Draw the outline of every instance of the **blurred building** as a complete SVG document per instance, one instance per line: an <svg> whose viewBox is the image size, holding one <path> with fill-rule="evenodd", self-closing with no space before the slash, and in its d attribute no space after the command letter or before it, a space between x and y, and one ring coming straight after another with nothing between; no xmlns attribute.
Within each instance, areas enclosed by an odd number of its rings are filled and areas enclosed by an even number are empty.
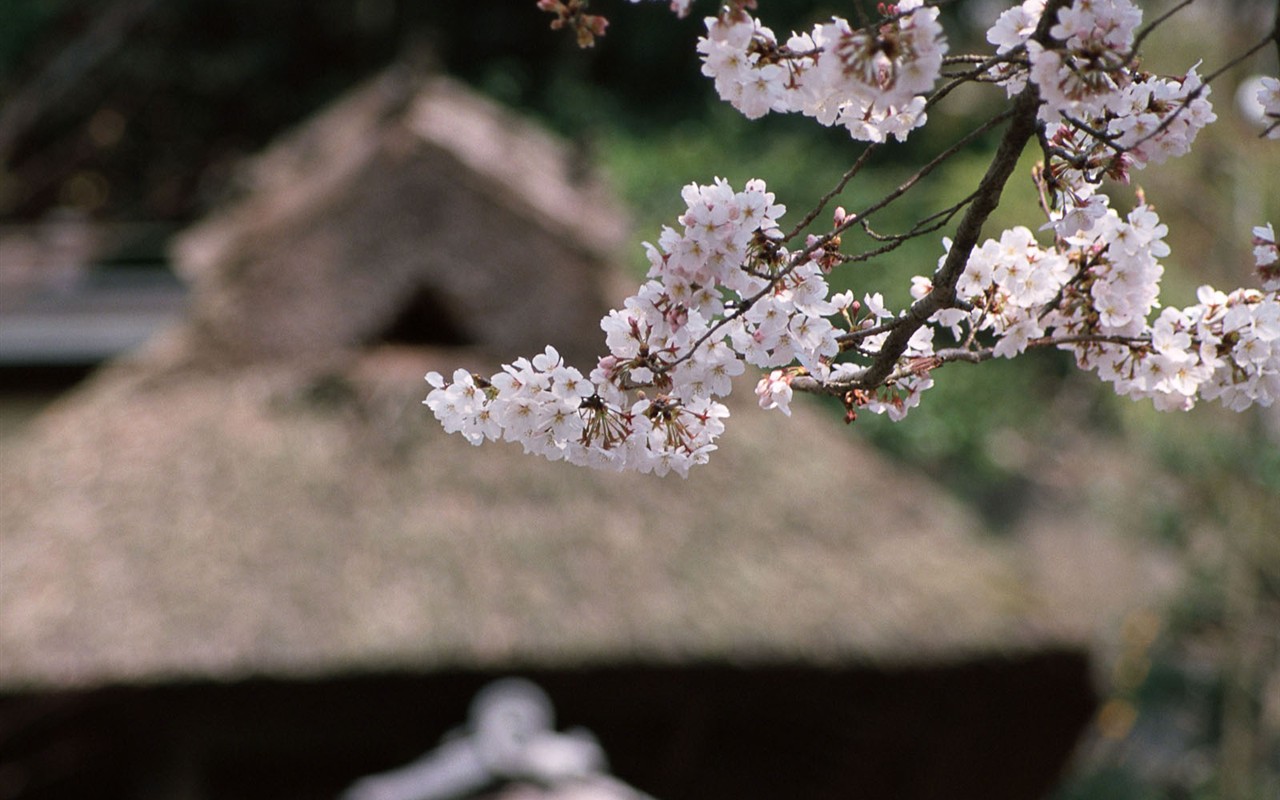
<svg viewBox="0 0 1280 800"><path fill-rule="evenodd" d="M526 457L508 445L471 446L445 434L418 403L427 369L487 368L552 341L581 364L599 347L596 321L616 293L610 259L625 224L559 142L453 84L394 69L344 98L254 160L243 195L180 237L174 259L191 292L182 321L91 377L4 444L0 494L0 798L303 798L332 796L359 776L400 764L430 747L460 719L474 690L500 674L531 676L551 694L563 720L597 733L618 776L662 800L708 797L1033 798L1050 789L1094 709L1089 636L1102 621L1055 605L1038 569L929 482L858 446L803 404L791 420L740 407L712 463L686 480L610 475Z"/></svg>

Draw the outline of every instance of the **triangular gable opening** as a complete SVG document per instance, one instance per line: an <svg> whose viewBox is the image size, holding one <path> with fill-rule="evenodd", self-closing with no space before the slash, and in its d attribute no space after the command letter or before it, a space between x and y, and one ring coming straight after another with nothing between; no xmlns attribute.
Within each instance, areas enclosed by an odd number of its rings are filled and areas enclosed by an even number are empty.
<svg viewBox="0 0 1280 800"><path fill-rule="evenodd" d="M449 308L449 304L432 289L423 285L411 293L388 325L371 339L370 344L389 344L419 346L466 346L474 343L455 313Z"/></svg>

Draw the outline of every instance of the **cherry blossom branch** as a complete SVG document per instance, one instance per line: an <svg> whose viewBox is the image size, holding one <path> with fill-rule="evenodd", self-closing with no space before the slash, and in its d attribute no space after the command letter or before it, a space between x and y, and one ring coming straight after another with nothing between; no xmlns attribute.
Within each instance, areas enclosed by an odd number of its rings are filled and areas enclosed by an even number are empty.
<svg viewBox="0 0 1280 800"><path fill-rule="evenodd" d="M906 350L911 337L937 311L951 306L955 299L955 285L987 219L998 205L1003 188L1015 168L1022 151L1036 130L1036 115L1039 99L1035 84L1029 84L1018 97L1010 113L1011 121L991 163L957 228L952 246L943 264L934 275L932 292L912 304L898 320L872 364L868 366L856 382L858 388L869 389L881 385L892 372L893 366Z"/></svg>
<svg viewBox="0 0 1280 800"><path fill-rule="evenodd" d="M1019 63L1025 53L1025 46L1018 46L1008 52L989 57L972 69L953 75L948 75L949 81L941 86L930 95L926 102L926 110L935 105L957 88L969 82L985 80L984 76L989 75L994 68L1005 63Z"/></svg>
<svg viewBox="0 0 1280 800"><path fill-rule="evenodd" d="M771 278L768 284L754 295L744 299L733 311L715 322L689 349L664 366L666 370L673 369L693 358L696 351L717 335L722 329L746 313L757 301L773 292L777 284L791 274L799 265L809 262L814 254L827 246L841 234L871 215L883 209L909 191L940 165L955 155L977 138L1015 113L1015 109L1007 109L982 124L940 153L887 195L856 214L850 215L830 232L817 237L791 256L787 265ZM860 255L840 260L863 261L890 252L902 243L898 242ZM846 174L850 180L865 164L873 147L869 146ZM840 191L847 182L843 177L841 183L821 201L823 206ZM982 191L982 187L957 204L957 208L967 204ZM804 226L799 226L785 238L793 238ZM816 218L820 208L809 215Z"/></svg>
<svg viewBox="0 0 1280 800"><path fill-rule="evenodd" d="M1117 156L1135 152L1144 145L1163 135L1183 116L1196 100L1204 96L1213 82L1270 44L1279 36L1278 29L1274 29L1243 52L1238 54L1213 71L1205 75L1155 127L1135 140L1127 143L1121 143L1121 138L1069 114L1062 114L1061 119L1073 128L1087 135L1094 141L1110 150ZM1047 157L1056 156L1073 168L1084 171L1090 167L1092 159L1087 152L1075 153L1051 145L1041 136L1041 145ZM1150 33L1154 26L1194 0L1184 0L1182 3L1144 29L1143 33ZM1136 43L1128 57L1132 59L1136 54ZM1270 133L1270 128L1262 132L1264 137ZM1096 164L1093 168L1104 168L1104 164Z"/></svg>
<svg viewBox="0 0 1280 800"><path fill-rule="evenodd" d="M941 152L886 195L858 212L847 215L844 221L834 227L832 231L818 237L792 258L793 263L802 263L833 240L865 219L882 210L907 193L938 167L954 156L978 138L1010 117L1015 113L1014 109L1007 109L983 123ZM854 164L860 170L860 165Z"/></svg>
<svg viewBox="0 0 1280 800"><path fill-rule="evenodd" d="M1178 106L1169 116L1162 120L1159 126L1136 143L1128 147L1130 149L1148 141L1166 130L1191 102L1204 94L1211 83L1261 50L1272 42L1276 35L1273 31L1246 50L1203 77L1201 85L1192 90L1183 103Z"/></svg>
<svg viewBox="0 0 1280 800"><path fill-rule="evenodd" d="M856 381L858 388L869 389L880 385L893 372L893 366L906 350L911 337L938 311L951 306L955 300L955 286L988 218L998 205L1003 189L1027 143L1035 133L1037 126L1037 113L1040 101L1038 87L1029 81L1008 112L1011 120L990 165L957 228L952 245L943 263L933 276L931 292L912 304L889 333L877 357L862 373ZM1049 0L1032 37L1033 41L1045 41L1059 9L1066 6L1065 0Z"/></svg>
<svg viewBox="0 0 1280 800"><path fill-rule="evenodd" d="M981 347L961 347L940 349L927 356L912 360L888 375L880 385L892 385L910 377L915 377L949 363L965 363L978 364L998 357L993 346ZM1027 349L1057 348L1065 345L1082 344L1114 344L1137 349L1151 346L1149 338L1083 334L1085 335L1044 336L1029 340ZM806 375L799 375L791 379L790 386L795 391L813 395L840 397L852 391L869 389L861 380L835 381L822 381ZM882 331L890 326L879 326Z"/></svg>
<svg viewBox="0 0 1280 800"><path fill-rule="evenodd" d="M1075 344L1115 344L1135 349L1150 347L1150 340L1142 337L1127 337L1111 335L1067 335L1065 336L1045 336L1029 340L1027 349L1053 348ZM932 355L919 359L929 370L948 363L962 362L976 364L995 358L997 354L994 347L972 348L968 347L938 349ZM885 384L891 384L921 373L922 365L909 364L890 375Z"/></svg>
<svg viewBox="0 0 1280 800"><path fill-rule="evenodd" d="M554 349L516 360L488 379L457 369L451 380L432 372L426 403L446 429L474 443L502 438L555 461L684 476L713 450L729 410L719 402L748 364L768 371L755 388L761 406L788 413L793 390L840 396L850 422L861 408L901 420L933 383L932 371L948 363L1012 358L1032 348L1062 347L1121 394L1151 400L1158 409L1186 409L1203 397L1236 410L1280 400L1280 247L1271 224L1253 228L1254 257L1263 288L1223 292L1201 286L1196 304L1183 308L1160 305L1159 287L1167 230L1139 192L1139 205L1121 217L1097 188L1102 178L1185 153L1198 130L1214 120L1207 84L1272 40L1280 47L1280 24L1260 43L1201 80L1193 68L1181 79L1159 78L1136 69L1137 49L1154 29L1193 0L1185 0L1138 32L1143 12L1130 0L1025 2L1003 12L986 34L995 56L945 56L947 45L935 5L906 0L856 29L840 17L780 42L746 11L752 0L731 0L697 44L704 70L722 97L751 119L771 112L804 114L871 144L788 234L778 227L785 210L757 178L738 191L722 179L682 190L686 209L648 250L649 280L600 322L609 350L588 376L565 364ZM831 230L788 249L866 167L889 135L900 140L925 121L925 112L964 82L1000 83L1010 105L925 164L900 185L853 215L838 209ZM865 261L954 223L954 234L931 277L912 278L913 303L899 314L887 309L880 293L831 295L825 274L839 264ZM902 233L880 234L870 221L982 134L1006 126L977 188L958 202L919 219ZM1033 175L1055 240L1047 248L1023 225L978 242L1019 160L1034 136L1046 158ZM583 36L585 0L539 0ZM1263 77L1258 95L1266 119L1280 119L1280 81ZM840 253L840 236L856 225L877 245L854 254ZM947 331L959 346L934 349L937 331ZM943 64L977 66L944 76ZM848 326L842 333L831 320L838 314ZM670 0L680 14L690 0Z"/></svg>

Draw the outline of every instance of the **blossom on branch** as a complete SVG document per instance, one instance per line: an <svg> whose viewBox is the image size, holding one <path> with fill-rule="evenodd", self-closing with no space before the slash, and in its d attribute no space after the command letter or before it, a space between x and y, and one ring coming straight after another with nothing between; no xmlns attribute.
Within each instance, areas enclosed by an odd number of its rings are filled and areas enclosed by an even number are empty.
<svg viewBox="0 0 1280 800"><path fill-rule="evenodd" d="M885 7L886 20L855 30L847 20L837 17L805 34L794 34L781 46L772 31L745 13L727 14L706 19L707 35L698 41L698 51L703 57L702 73L713 79L718 95L752 120L773 111L802 113L827 126L842 125L858 140L879 142L892 135L900 141L925 121L923 95L937 83L947 45L935 8L922 6L921 0L905 0L897 6Z"/></svg>
<svg viewBox="0 0 1280 800"><path fill-rule="evenodd" d="M682 476L713 453L729 412L721 402L749 365L763 372L754 389L760 406L788 414L796 391L840 397L850 422L863 410L902 420L934 383L933 372L946 363L1016 357L1035 348L1062 348L1125 396L1150 400L1161 410L1186 410L1203 398L1238 410L1280 399L1280 252L1272 224L1253 228L1253 260L1263 288L1222 292L1205 285L1189 307L1161 306L1160 293L1168 229L1140 192L1137 206L1123 216L1113 208L1102 184L1189 151L1200 129L1216 120L1207 81L1194 66L1181 76L1153 76L1137 66L1142 13L1131 0L1029 0L1001 14L986 34L994 56L953 56L952 63L977 64L937 89L948 47L935 9L915 0L880 7L880 20L858 28L838 17L781 41L738 0L708 20L696 47L719 95L753 120L769 113L800 113L871 143L838 184L788 233L778 224L786 210L758 179L738 190L722 179L683 188L684 211L646 249L650 266L645 284L600 322L608 351L585 376L550 347L531 359L519 358L488 379L459 369L449 379L432 372L426 404L446 429L475 444L503 439L555 461ZM1011 99L1010 108L923 166L897 189L854 215L836 208L830 233L813 233L808 227L857 174L880 141L902 138L925 121L925 109L965 81L997 83ZM959 203L925 217L903 234L883 235L871 227L870 217L901 196L967 143L1008 119L1008 126L978 189ZM829 296L828 272L890 252L907 240L939 230L963 212L933 274L912 279L910 306L895 312L873 286ZM1034 172L1042 206L1041 227L1015 226L981 242L981 232L1024 148L1031 144L1044 155ZM604 32L580 0L539 0L539 4L587 39ZM1280 136L1280 80L1265 78L1257 94L1272 137ZM859 225L873 243L862 254L842 252ZM690 3L676 0L671 8L683 15Z"/></svg>
<svg viewBox="0 0 1280 800"><path fill-rule="evenodd" d="M1257 101L1262 107L1262 114L1268 122L1264 135L1272 139L1280 139L1280 78L1270 77L1263 77L1260 81L1260 87L1257 93Z"/></svg>
<svg viewBox="0 0 1280 800"><path fill-rule="evenodd" d="M1252 228L1255 264L1264 289L1271 290L1280 290L1280 248L1277 244L1277 239L1273 226L1269 224Z"/></svg>
<svg viewBox="0 0 1280 800"><path fill-rule="evenodd" d="M1033 344L1055 344L1074 353L1080 367L1097 371L1118 393L1136 399L1151 399L1160 410L1187 410L1200 398L1219 400L1236 411L1253 404L1270 405L1280 394L1280 286L1270 283L1265 291L1240 289L1228 295L1202 286L1199 303L1183 309L1165 308L1153 322L1148 319L1158 304L1159 284L1164 270L1158 259L1168 255L1167 228L1148 206L1140 205L1123 218L1110 208L1087 228L1057 239L1052 249L1039 246L1027 228L1014 228L973 250L956 290L973 309L958 318L952 309L937 313L934 322L948 326L955 339L972 341L978 333L994 337L992 356L1012 357ZM1279 259L1270 225L1254 228L1260 270Z"/></svg>
<svg viewBox="0 0 1280 800"><path fill-rule="evenodd" d="M1142 18L1142 12L1128 0L1078 0L1073 5L1059 10L1056 23L1048 32L1061 46L1047 47L1033 38L1028 39L1026 46L1031 66L1030 79L1037 84L1042 102L1041 119L1050 123L1060 114L1075 117L1101 115L1123 87L1130 60L1135 31Z"/></svg>
<svg viewBox="0 0 1280 800"><path fill-rule="evenodd" d="M767 369L797 362L817 370L839 352L834 326L824 317L837 313L819 265L803 253L793 254L780 246L777 219L786 211L758 179L737 192L723 179L708 185L689 184L682 193L687 207L677 220L682 229L664 228L657 246L649 245L650 281L600 322L609 352L586 377L563 361L552 347L532 359L518 359L487 380L459 369L450 382L436 372L426 377L433 388L425 402L448 432L459 432L474 444L500 439L520 443L527 452L573 463L665 474L671 470L683 475L712 452L729 410L715 399L730 394L733 379L749 364ZM791 392L780 376L769 406L786 411Z"/></svg>

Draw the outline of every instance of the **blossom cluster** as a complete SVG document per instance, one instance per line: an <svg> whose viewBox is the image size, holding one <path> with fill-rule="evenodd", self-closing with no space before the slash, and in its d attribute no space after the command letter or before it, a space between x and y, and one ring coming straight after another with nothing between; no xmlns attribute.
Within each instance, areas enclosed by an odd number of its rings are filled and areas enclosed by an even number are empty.
<svg viewBox="0 0 1280 800"><path fill-rule="evenodd" d="M1148 318L1158 306L1159 285L1163 269L1158 259L1168 254L1167 229L1149 207L1141 204L1123 218L1103 203L1104 213L1086 221L1069 236L1057 236L1053 248L1042 247L1026 227L1005 231L998 240L988 240L972 252L956 290L970 310L945 309L934 314L934 323L949 328L956 340L971 342L980 331L994 336L993 355L1012 358L1037 340L1073 351L1080 367L1094 370L1119 393L1137 399L1151 399L1158 409L1190 409L1198 397L1219 400L1236 411L1255 403L1269 405L1280 397L1280 278L1273 266L1280 261L1271 225L1254 229L1255 255L1265 288L1224 294L1206 286L1198 290L1199 303L1183 309L1164 308L1152 323ZM928 291L927 279L917 278L917 297Z"/></svg>
<svg viewBox="0 0 1280 800"><path fill-rule="evenodd" d="M1198 303L1182 309L1166 308L1134 343L1101 342L1074 346L1079 366L1096 370L1100 377L1113 383L1118 393L1137 399L1150 399L1161 410L1190 410L1198 397L1218 400L1230 409L1240 411L1254 404L1269 406L1280 396L1280 298L1276 293L1242 288L1226 294L1204 285L1197 292Z"/></svg>
<svg viewBox="0 0 1280 800"><path fill-rule="evenodd" d="M1127 0L1080 0L1061 11L1050 33L1062 46L1051 50L1030 39L1045 5L1042 0L1030 0L1002 14L987 36L1003 55L1025 47L1031 67L1024 74L1006 62L997 74L1012 96L1031 79L1039 88L1046 146L1054 157L1040 178L1054 212L1049 225L1056 232L1054 248L1042 248L1027 228L1015 228L973 250L956 288L967 309L948 308L933 317L959 341L972 342L979 331L994 334L993 355L1011 358L1039 339L1064 341L1082 366L1096 369L1124 395L1152 398L1161 408L1190 408L1196 396L1221 399L1232 408L1271 403L1280 387L1280 346L1273 353L1270 343L1280 336L1276 290L1280 285L1280 270L1273 229L1269 226L1254 229L1255 256L1265 291L1240 290L1227 296L1204 287L1196 307L1164 310L1153 327L1146 318L1157 307L1166 229L1150 209L1142 204L1122 220L1095 187L1103 175L1125 179L1131 166L1139 168L1186 152L1199 129L1216 118L1195 68L1179 79L1161 78L1129 69L1134 33L1142 14ZM1260 103L1279 102L1280 81L1259 91ZM932 288L927 278L917 278L912 295L920 298Z"/></svg>
<svg viewBox="0 0 1280 800"><path fill-rule="evenodd" d="M994 77L1012 94L1023 89L1028 79L1035 83L1042 101L1038 114L1044 125L1040 140L1046 156L1040 177L1046 203L1054 209L1052 224L1060 236L1070 236L1079 228L1087 228L1106 213L1107 199L1095 193L1103 178L1127 181L1132 171L1187 153L1200 130L1217 118L1208 97L1209 89L1193 67L1179 77L1162 77L1135 69L1134 42L1142 12L1129 0L1080 0L1060 10L1049 32L1056 45L1048 48L1031 38L1044 9L1044 0L1028 0L1002 13L986 36L1002 55L1025 49L1029 66L1022 69L1013 59L997 66Z"/></svg>
<svg viewBox="0 0 1280 800"><path fill-rule="evenodd" d="M723 179L709 185L692 184L683 189L686 210L679 218L680 229L665 227L657 245L647 245L651 267L648 281L618 309L612 310L600 321L609 351L585 377L550 348L533 359L519 359L488 379L458 370L449 381L435 372L426 377L433 387L425 402L449 432L459 432L474 444L498 439L520 443L526 451L573 463L664 474L673 471L683 475L712 452L729 410L717 400L730 393L732 379L751 364L766 370L798 363L820 371L839 350L834 326L826 318L842 307L830 299L820 263L802 252L793 254L780 246L777 219L785 210L758 179L736 193ZM791 372L776 370L757 389L762 406L789 411Z"/></svg>
<svg viewBox="0 0 1280 800"><path fill-rule="evenodd" d="M1078 173L1062 179L1067 184L1095 182L1103 175L1124 180L1131 170L1187 153L1199 130L1217 118L1208 99L1209 89L1193 68L1179 77L1160 77L1134 68L1134 37L1143 13L1129 0L1080 0L1059 11L1056 24L1049 29L1058 46L1046 47L1031 38L1045 6L1044 0L1029 0L1001 14L986 36L1002 55L1025 47L1030 67L1024 71L1007 62L998 65L994 74L1011 96L1023 89L1028 78L1037 85L1042 103L1038 114L1046 125L1045 138L1053 153L1049 169L1058 173Z"/></svg>
<svg viewBox="0 0 1280 800"><path fill-rule="evenodd" d="M998 337L993 354L999 357L1012 357L1024 351L1031 340L1044 335L1045 331L1039 312L1041 307L1053 300L1072 276L1073 269L1067 258L1058 252L1041 248L1030 230L1020 226L1003 232L999 240L988 240L973 250L956 287L957 295L965 301L970 309L952 308L937 311L932 321L949 330L956 341L966 341L979 332L990 332ZM918 276L913 282L912 295L921 298L932 289L928 279ZM944 248L949 251L950 241L944 239Z"/></svg>
<svg viewBox="0 0 1280 800"><path fill-rule="evenodd" d="M1268 138L1280 139L1280 79L1272 77L1262 77L1261 86L1257 94L1257 101L1262 107L1262 115L1268 122L1265 134Z"/></svg>
<svg viewBox="0 0 1280 800"><path fill-rule="evenodd" d="M1280 252L1274 227L1270 224L1253 228L1253 250L1256 268L1264 289L1272 291L1280 290Z"/></svg>
<svg viewBox="0 0 1280 800"><path fill-rule="evenodd" d="M1061 9L1049 34L1059 45L1046 47L1034 39L1027 39L1026 46L1030 67L1030 79L1037 85L1042 102L1041 119L1051 123L1060 115L1078 118L1102 116L1111 101L1124 88L1135 32L1143 13L1129 0L1077 0L1072 5Z"/></svg>
<svg viewBox="0 0 1280 800"><path fill-rule="evenodd" d="M804 33L795 33L782 45L771 30L742 11L706 19L707 35L698 41L698 51L702 56L704 74L713 79L719 95L752 120L771 112L804 114L827 126L843 125L856 140L879 142L891 135L901 141L924 121L925 94L937 83L947 46L936 8L922 6L922 0L904 0L896 6L882 7L887 18L864 28L856 28L839 16Z"/></svg>

